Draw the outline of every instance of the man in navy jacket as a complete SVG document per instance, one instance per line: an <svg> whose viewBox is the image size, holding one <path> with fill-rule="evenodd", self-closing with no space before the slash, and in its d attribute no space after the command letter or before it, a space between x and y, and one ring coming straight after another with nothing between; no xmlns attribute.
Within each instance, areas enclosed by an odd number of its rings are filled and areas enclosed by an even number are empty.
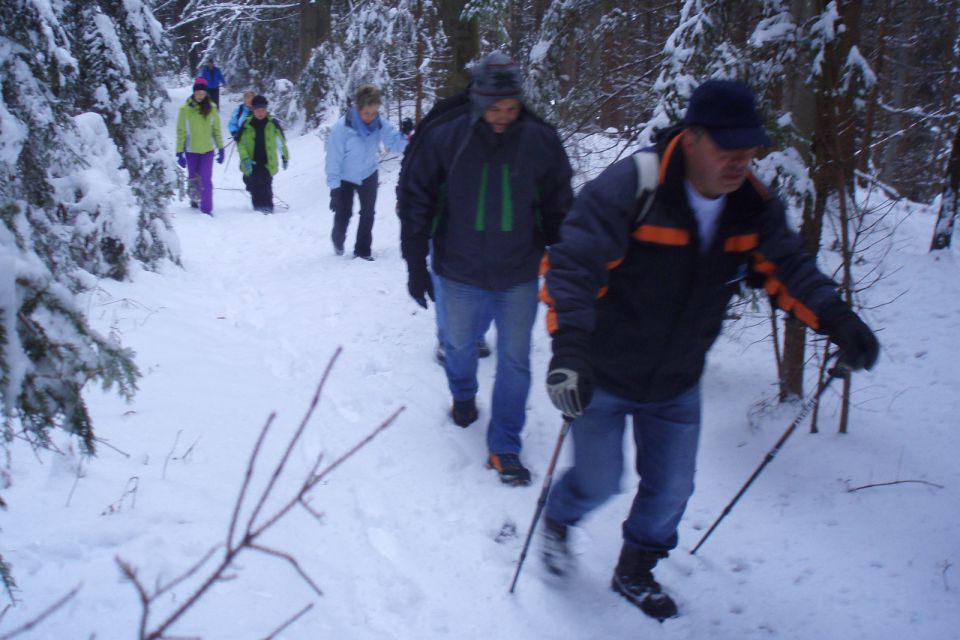
<svg viewBox="0 0 960 640"><path fill-rule="evenodd" d="M403 255L408 265L408 289L413 299L426 308L426 297L434 298L426 261L431 237L433 242L432 266L439 279L446 320L444 364L453 401L451 416L457 426L466 427L477 419L477 337L482 320L491 309L497 329L497 366L487 437L488 465L497 470L504 484L529 485L530 474L520 461L521 437L530 382L530 337L537 310L538 271L545 247L557 239L558 229L572 201L571 167L556 131L523 107L521 75L515 62L502 53L493 52L474 67L468 107L452 112L418 135L421 151L411 165L399 195Z"/></svg>
<svg viewBox="0 0 960 640"><path fill-rule="evenodd" d="M678 542L677 527L692 491L700 425L700 380L707 352L720 332L727 302L751 271L780 307L838 344L852 369L873 367L879 348L873 333L838 295L833 284L803 249L800 237L788 228L782 204L748 170L757 149L769 145L750 89L738 81L708 80L694 91L682 126L664 135L655 149L659 157L658 183L650 209L638 224L638 176L633 157L615 163L583 188L561 230L561 240L551 248L542 298L551 306L547 316L553 351L546 385L556 407L573 419L574 465L554 486L545 509L543 558L551 572L562 575L569 567L568 528L619 490L623 464L623 435L627 416L632 416L639 483L633 505L622 527L623 543L611 586L647 614L660 620L676 615L678 608L653 577L652 569Z"/></svg>

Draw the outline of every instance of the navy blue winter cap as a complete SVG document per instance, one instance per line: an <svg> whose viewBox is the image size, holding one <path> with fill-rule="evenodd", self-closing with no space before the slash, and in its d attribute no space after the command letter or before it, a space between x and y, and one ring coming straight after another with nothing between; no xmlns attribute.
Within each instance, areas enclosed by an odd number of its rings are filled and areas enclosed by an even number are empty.
<svg viewBox="0 0 960 640"><path fill-rule="evenodd" d="M255 109L260 108L266 108L268 104L267 98L261 95L257 95L252 99L251 104L251 108Z"/></svg>
<svg viewBox="0 0 960 640"><path fill-rule="evenodd" d="M481 59L479 63L471 68L472 82L470 89L470 97L475 111L482 113L494 103L504 99L522 99L522 80L519 65L511 58L502 52L494 51Z"/></svg>
<svg viewBox="0 0 960 640"><path fill-rule="evenodd" d="M735 80L710 79L703 83L693 92L683 121L686 126L704 128L720 148L728 150L771 146L771 142L764 129L762 121L756 109L754 95L751 89L743 83Z"/></svg>

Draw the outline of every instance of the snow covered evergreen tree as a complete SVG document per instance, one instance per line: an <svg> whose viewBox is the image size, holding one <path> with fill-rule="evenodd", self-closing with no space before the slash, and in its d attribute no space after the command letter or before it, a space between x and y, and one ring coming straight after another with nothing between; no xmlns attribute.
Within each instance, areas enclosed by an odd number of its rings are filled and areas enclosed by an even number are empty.
<svg viewBox="0 0 960 640"><path fill-rule="evenodd" d="M356 90L361 84L370 83L378 85L387 104L392 96L393 81L388 69L387 58L392 55L391 44L394 38L394 26L403 26L403 21L397 23L393 9L382 2L367 0L356 4L344 15L334 16L332 37L315 49L301 75L297 90L302 102L308 96L318 100L314 118L306 124L316 125L333 115L338 115L351 103Z"/></svg>
<svg viewBox="0 0 960 640"><path fill-rule="evenodd" d="M95 441L90 417L81 393L87 383L96 382L129 398L135 390L138 374L132 351L122 346L116 336L102 336L89 326L74 297L101 278L127 278L133 261L152 269L179 254L165 207L173 188L171 155L159 133L166 94L157 79L156 63L163 47L161 30L145 0L94 3L66 1L8 0L0 17L0 281L0 417L4 447L16 436L39 448L50 444L50 428L61 427L78 437L82 451L92 454ZM0 559L0 577L9 588L9 573Z"/></svg>

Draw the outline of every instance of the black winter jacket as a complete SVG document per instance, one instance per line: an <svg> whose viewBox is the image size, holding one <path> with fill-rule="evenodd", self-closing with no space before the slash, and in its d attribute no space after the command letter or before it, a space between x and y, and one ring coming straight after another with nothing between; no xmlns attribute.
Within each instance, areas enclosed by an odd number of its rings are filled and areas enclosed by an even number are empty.
<svg viewBox="0 0 960 640"><path fill-rule="evenodd" d="M679 134L660 144L660 180L653 204L640 225L635 229L637 176L632 157L613 164L583 188L560 231L561 240L549 250L549 265L541 298L551 306L547 314L548 328L555 341L580 342L587 347L598 385L619 396L639 402L665 401L694 386L702 375L706 354L719 334L727 303L751 271L776 303L814 329L820 331L824 312L831 316L842 302L832 281L818 270L812 257L803 251L800 237L788 228L782 203L751 175L741 188L729 194L712 245L702 254L695 216L688 204L684 187L685 167Z"/></svg>
<svg viewBox="0 0 960 640"><path fill-rule="evenodd" d="M497 135L484 120L476 120L468 108L456 110L420 134L416 154L409 164L399 208L403 255L406 260L423 260L433 237L433 269L436 274L476 287L500 291L537 277L545 246L555 241L562 221L573 199L570 184L572 169L555 130L525 110L505 133Z"/></svg>

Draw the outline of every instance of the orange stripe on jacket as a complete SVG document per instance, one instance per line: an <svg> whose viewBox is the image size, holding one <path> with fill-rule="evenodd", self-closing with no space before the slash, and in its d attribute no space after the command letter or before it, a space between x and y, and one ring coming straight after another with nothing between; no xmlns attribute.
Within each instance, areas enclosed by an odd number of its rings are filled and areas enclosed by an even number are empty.
<svg viewBox="0 0 960 640"><path fill-rule="evenodd" d="M641 225L630 235L635 239L640 241L673 246L682 246L690 243L690 235L687 230L653 225Z"/></svg>
<svg viewBox="0 0 960 640"><path fill-rule="evenodd" d="M672 139L666 148L660 164L658 179L659 184L664 184L669 161L679 142L686 134L687 130L686 129Z"/></svg>
<svg viewBox="0 0 960 640"><path fill-rule="evenodd" d="M767 293L776 300L777 305L782 309L792 313L797 318L815 330L819 329L819 318L812 310L790 294L785 284L774 276L777 267L757 250L753 255L756 260L755 269L766 276L766 281L764 287Z"/></svg>
<svg viewBox="0 0 960 640"><path fill-rule="evenodd" d="M724 246L724 250L728 252L744 252L752 250L758 246L759 240L759 233L752 233L733 236L726 239Z"/></svg>

